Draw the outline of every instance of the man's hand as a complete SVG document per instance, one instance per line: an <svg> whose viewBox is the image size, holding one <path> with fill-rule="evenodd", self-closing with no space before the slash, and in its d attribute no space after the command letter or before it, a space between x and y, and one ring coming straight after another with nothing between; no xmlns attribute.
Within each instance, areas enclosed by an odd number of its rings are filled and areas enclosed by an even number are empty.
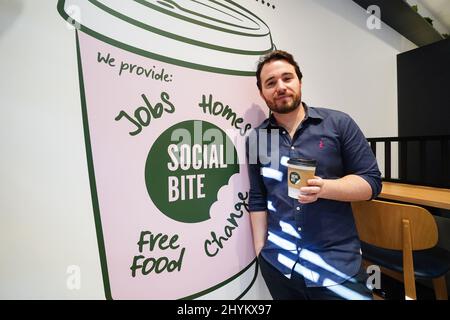
<svg viewBox="0 0 450 320"><path fill-rule="evenodd" d="M317 176L313 179L308 180L308 186L300 188L300 195L298 201L303 204L311 203L317 201L318 198L340 201L344 201L349 202L356 201L369 200L372 195L372 187L366 180L359 176L351 174L338 179L323 179Z"/></svg>
<svg viewBox="0 0 450 320"><path fill-rule="evenodd" d="M266 240L267 230L267 211L258 211L254 212L250 212L251 224L252 225L253 241L256 256L258 256L260 252L264 246Z"/></svg>
<svg viewBox="0 0 450 320"><path fill-rule="evenodd" d="M306 204L314 202L319 198L320 193L321 193L324 186L324 180L316 175L314 179L310 179L307 181L308 185L309 186L300 188L300 193L298 201L303 204Z"/></svg>

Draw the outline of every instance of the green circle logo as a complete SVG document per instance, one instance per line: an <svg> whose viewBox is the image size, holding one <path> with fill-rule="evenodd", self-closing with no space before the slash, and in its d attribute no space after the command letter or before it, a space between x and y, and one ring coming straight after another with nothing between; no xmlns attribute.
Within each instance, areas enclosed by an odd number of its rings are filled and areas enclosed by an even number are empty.
<svg viewBox="0 0 450 320"><path fill-rule="evenodd" d="M298 173L294 172L291 173L289 178L291 183L295 185L296 184L300 181L300 175Z"/></svg>
<svg viewBox="0 0 450 320"><path fill-rule="evenodd" d="M179 123L166 130L160 135L151 148L147 157L145 168L145 182L149 196L158 209L168 217L179 222L194 223L205 221L210 219L209 209L217 199L217 194L220 188L228 183L232 175L239 172L239 163L236 150L233 143L226 133L216 126L208 122L197 120L192 120Z"/></svg>

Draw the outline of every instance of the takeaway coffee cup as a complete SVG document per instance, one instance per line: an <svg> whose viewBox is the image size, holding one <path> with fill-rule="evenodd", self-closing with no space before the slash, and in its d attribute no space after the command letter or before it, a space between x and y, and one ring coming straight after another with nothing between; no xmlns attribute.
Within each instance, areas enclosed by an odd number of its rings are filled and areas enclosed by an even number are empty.
<svg viewBox="0 0 450 320"><path fill-rule="evenodd" d="M300 188L306 186L308 179L314 178L317 163L316 160L308 159L295 158L291 158L288 162L288 193L289 197L293 198L298 199L300 192Z"/></svg>

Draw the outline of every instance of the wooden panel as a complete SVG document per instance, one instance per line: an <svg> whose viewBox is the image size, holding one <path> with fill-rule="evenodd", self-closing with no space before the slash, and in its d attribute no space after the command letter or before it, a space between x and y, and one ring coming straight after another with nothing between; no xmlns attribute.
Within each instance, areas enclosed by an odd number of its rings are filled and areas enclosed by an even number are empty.
<svg viewBox="0 0 450 320"><path fill-rule="evenodd" d="M411 233L411 224L409 220L403 218L402 222L403 248L403 268L404 280L405 296L405 300L411 299L415 300L417 299L415 283L414 269L412 251L413 249Z"/></svg>
<svg viewBox="0 0 450 320"><path fill-rule="evenodd" d="M396 183L390 182L383 182L383 186L379 198L399 201L445 209L450 210L450 189L438 188Z"/></svg>
<svg viewBox="0 0 450 320"><path fill-rule="evenodd" d="M387 249L403 250L403 220L409 221L411 236L412 234L412 250L419 250L426 249L436 245L438 238L437 226L433 217L428 211L423 208L411 205L388 202L376 200L368 201L353 202L352 204L355 221L359 236L361 240L370 244Z"/></svg>

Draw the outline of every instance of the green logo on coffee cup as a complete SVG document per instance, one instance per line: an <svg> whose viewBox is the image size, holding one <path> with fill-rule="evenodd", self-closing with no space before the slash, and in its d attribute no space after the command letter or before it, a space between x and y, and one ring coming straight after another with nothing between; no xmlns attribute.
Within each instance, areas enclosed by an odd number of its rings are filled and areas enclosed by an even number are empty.
<svg viewBox="0 0 450 320"><path fill-rule="evenodd" d="M295 172L291 172L289 178L291 183L295 185L296 184L299 182L300 182L300 176L299 174Z"/></svg>
<svg viewBox="0 0 450 320"><path fill-rule="evenodd" d="M227 185L232 175L239 172L239 163L236 150L232 142L223 130L212 124L204 121L195 120L178 123L162 133L152 146L148 155L145 168L145 182L149 196L159 210L168 217L180 222L193 223L205 221L210 218L209 211L211 206L217 199L217 193L222 186Z"/></svg>

